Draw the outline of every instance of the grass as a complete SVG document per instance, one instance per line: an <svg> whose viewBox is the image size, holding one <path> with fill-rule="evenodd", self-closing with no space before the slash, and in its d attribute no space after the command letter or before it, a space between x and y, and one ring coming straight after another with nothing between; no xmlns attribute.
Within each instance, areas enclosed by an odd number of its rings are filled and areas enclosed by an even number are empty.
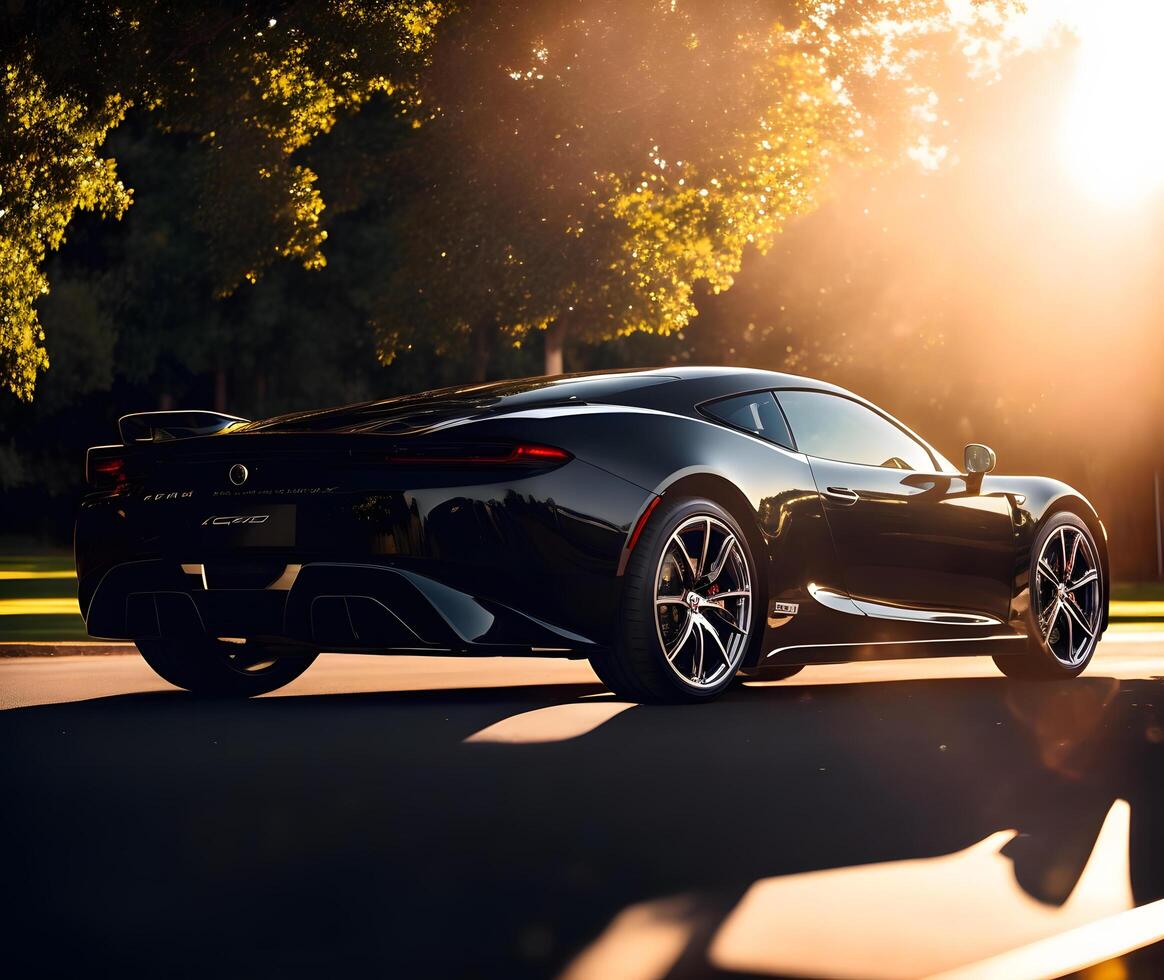
<svg viewBox="0 0 1164 980"><path fill-rule="evenodd" d="M0 642L85 640L87 634L77 606L75 577L72 556L66 552L43 552L25 551L19 554L0 554ZM1114 583L1112 590L1111 615L1112 629L1121 632L1138 632L1164 629L1164 582Z"/></svg>
<svg viewBox="0 0 1164 980"><path fill-rule="evenodd" d="M3 547L0 543L0 579L22 575L35 578L68 576L74 577L74 563L72 554L66 551L51 551L16 553L3 553Z"/></svg>
<svg viewBox="0 0 1164 980"><path fill-rule="evenodd" d="M1149 602L1159 602L1164 601L1164 580L1154 582L1117 582L1112 585L1112 601Z"/></svg>
<svg viewBox="0 0 1164 980"><path fill-rule="evenodd" d="M0 642L85 640L88 636L77 606L75 575L72 556L65 552L27 552L18 554L0 554Z"/></svg>
<svg viewBox="0 0 1164 980"><path fill-rule="evenodd" d="M1109 609L1111 626L1117 631L1132 632L1154 630L1164 630L1164 582L1132 582L1113 583Z"/></svg>
<svg viewBox="0 0 1164 980"><path fill-rule="evenodd" d="M1139 601L1111 600L1110 605L1110 614L1112 618L1164 619L1164 601Z"/></svg>

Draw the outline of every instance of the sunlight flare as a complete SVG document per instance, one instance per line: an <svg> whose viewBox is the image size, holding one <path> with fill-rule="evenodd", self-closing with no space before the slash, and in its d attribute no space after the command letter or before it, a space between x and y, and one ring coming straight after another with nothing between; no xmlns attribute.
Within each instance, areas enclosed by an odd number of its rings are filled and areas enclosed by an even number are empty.
<svg viewBox="0 0 1164 980"><path fill-rule="evenodd" d="M1072 27L1079 37L1075 73L1065 101L1060 132L1060 149L1067 169L1087 197L1104 204L1124 207L1141 201L1164 188L1164 128L1160 124L1160 99L1164 91L1164 71L1158 55L1159 38L1164 31L1164 5L1126 0L1117 4L1091 4L1078 7Z"/></svg>

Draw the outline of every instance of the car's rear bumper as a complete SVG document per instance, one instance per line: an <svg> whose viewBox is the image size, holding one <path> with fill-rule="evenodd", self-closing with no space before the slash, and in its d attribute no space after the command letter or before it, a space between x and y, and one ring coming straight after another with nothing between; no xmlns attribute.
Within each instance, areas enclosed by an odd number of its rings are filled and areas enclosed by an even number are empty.
<svg viewBox="0 0 1164 980"><path fill-rule="evenodd" d="M581 653L602 643L603 636L586 635L547 622L507 604L468 593L400 564L363 564L332 562L271 566L192 565L163 560L143 560L116 565L103 574L83 612L90 635L103 638L134 639L153 637L188 638L194 636L265 637L327 650L495 652Z"/></svg>
<svg viewBox="0 0 1164 980"><path fill-rule="evenodd" d="M399 477L396 488L329 487L318 493L276 484L273 475L255 472L256 489L246 493L196 486L173 490L161 479L115 493L90 495L81 504L75 538L80 606L92 636L129 638L197 631L219 636L273 636L334 649L427 649L476 650L605 646L612 640L621 585L618 569L630 529L648 494L634 485L576 459L545 473L500 475L486 471L447 475L454 485L434 484L439 473L404 490L405 473L381 473L382 478ZM377 473L358 469L347 476L371 481Z"/></svg>

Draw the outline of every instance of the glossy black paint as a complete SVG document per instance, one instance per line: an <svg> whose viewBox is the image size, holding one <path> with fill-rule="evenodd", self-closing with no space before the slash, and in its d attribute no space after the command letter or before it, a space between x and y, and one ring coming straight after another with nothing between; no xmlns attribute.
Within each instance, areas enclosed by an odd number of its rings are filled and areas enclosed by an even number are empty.
<svg viewBox="0 0 1164 980"><path fill-rule="evenodd" d="M76 551L81 608L92 635L125 638L204 631L217 636L259 636L330 649L576 655L613 643L627 549L636 524L659 494L708 496L731 510L746 532L760 572L758 600L768 612L763 639L745 667L917 653L918 649L875 649L867 644L1024 634L1030 546L1040 522L1057 509L1071 509L1091 525L1107 572L1106 540L1096 513L1080 495L1063 484L1037 477L966 477L935 452L933 472L913 472L815 459L714 421L699 406L743 392L806 388L853 396L835 386L776 373L715 368L683 368L541 379L457 389L229 426L216 432L167 438L163 418L127 430L152 432L154 439L95 453L124 456L124 483L86 497L77 520ZM450 463L443 447L506 446L519 443L565 449L568 461ZM247 470L242 484L232 482L230 470L240 464ZM829 494L829 487L849 489L856 501Z"/></svg>
<svg viewBox="0 0 1164 980"><path fill-rule="evenodd" d="M813 458L811 465L826 511L838 555L845 568L844 584L853 599L970 612L995 617L1000 624L1007 622L1012 592L1015 506L1013 494L973 492L964 476L930 472L910 472ZM829 488L843 488L857 495L855 502L829 492Z"/></svg>

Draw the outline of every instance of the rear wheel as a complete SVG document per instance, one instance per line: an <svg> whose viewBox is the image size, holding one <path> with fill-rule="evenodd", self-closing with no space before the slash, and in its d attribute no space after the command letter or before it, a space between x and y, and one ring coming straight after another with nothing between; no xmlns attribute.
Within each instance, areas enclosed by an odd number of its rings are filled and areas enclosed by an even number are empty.
<svg viewBox="0 0 1164 980"><path fill-rule="evenodd" d="M318 654L314 651L301 652L252 640L234 641L211 638L184 640L151 638L136 640L136 645L149 666L160 676L171 684L197 694L221 697L251 697L281 688L301 675L312 663Z"/></svg>
<svg viewBox="0 0 1164 980"><path fill-rule="evenodd" d="M712 700L730 685L758 633L759 604L752 588L757 576L747 540L735 519L721 506L709 500L689 498L666 502L657 509L640 537L625 571L621 616L615 648L591 658L598 676L621 697L644 702L694 702Z"/></svg>
<svg viewBox="0 0 1164 980"><path fill-rule="evenodd" d="M1103 572L1095 542L1087 526L1075 514L1060 512L1049 518L1035 540L1031 560L1027 650L1021 654L994 656L994 662L1009 677L1031 679L1056 679L1076 676L1084 670L1093 656L1100 637L1103 618Z"/></svg>

